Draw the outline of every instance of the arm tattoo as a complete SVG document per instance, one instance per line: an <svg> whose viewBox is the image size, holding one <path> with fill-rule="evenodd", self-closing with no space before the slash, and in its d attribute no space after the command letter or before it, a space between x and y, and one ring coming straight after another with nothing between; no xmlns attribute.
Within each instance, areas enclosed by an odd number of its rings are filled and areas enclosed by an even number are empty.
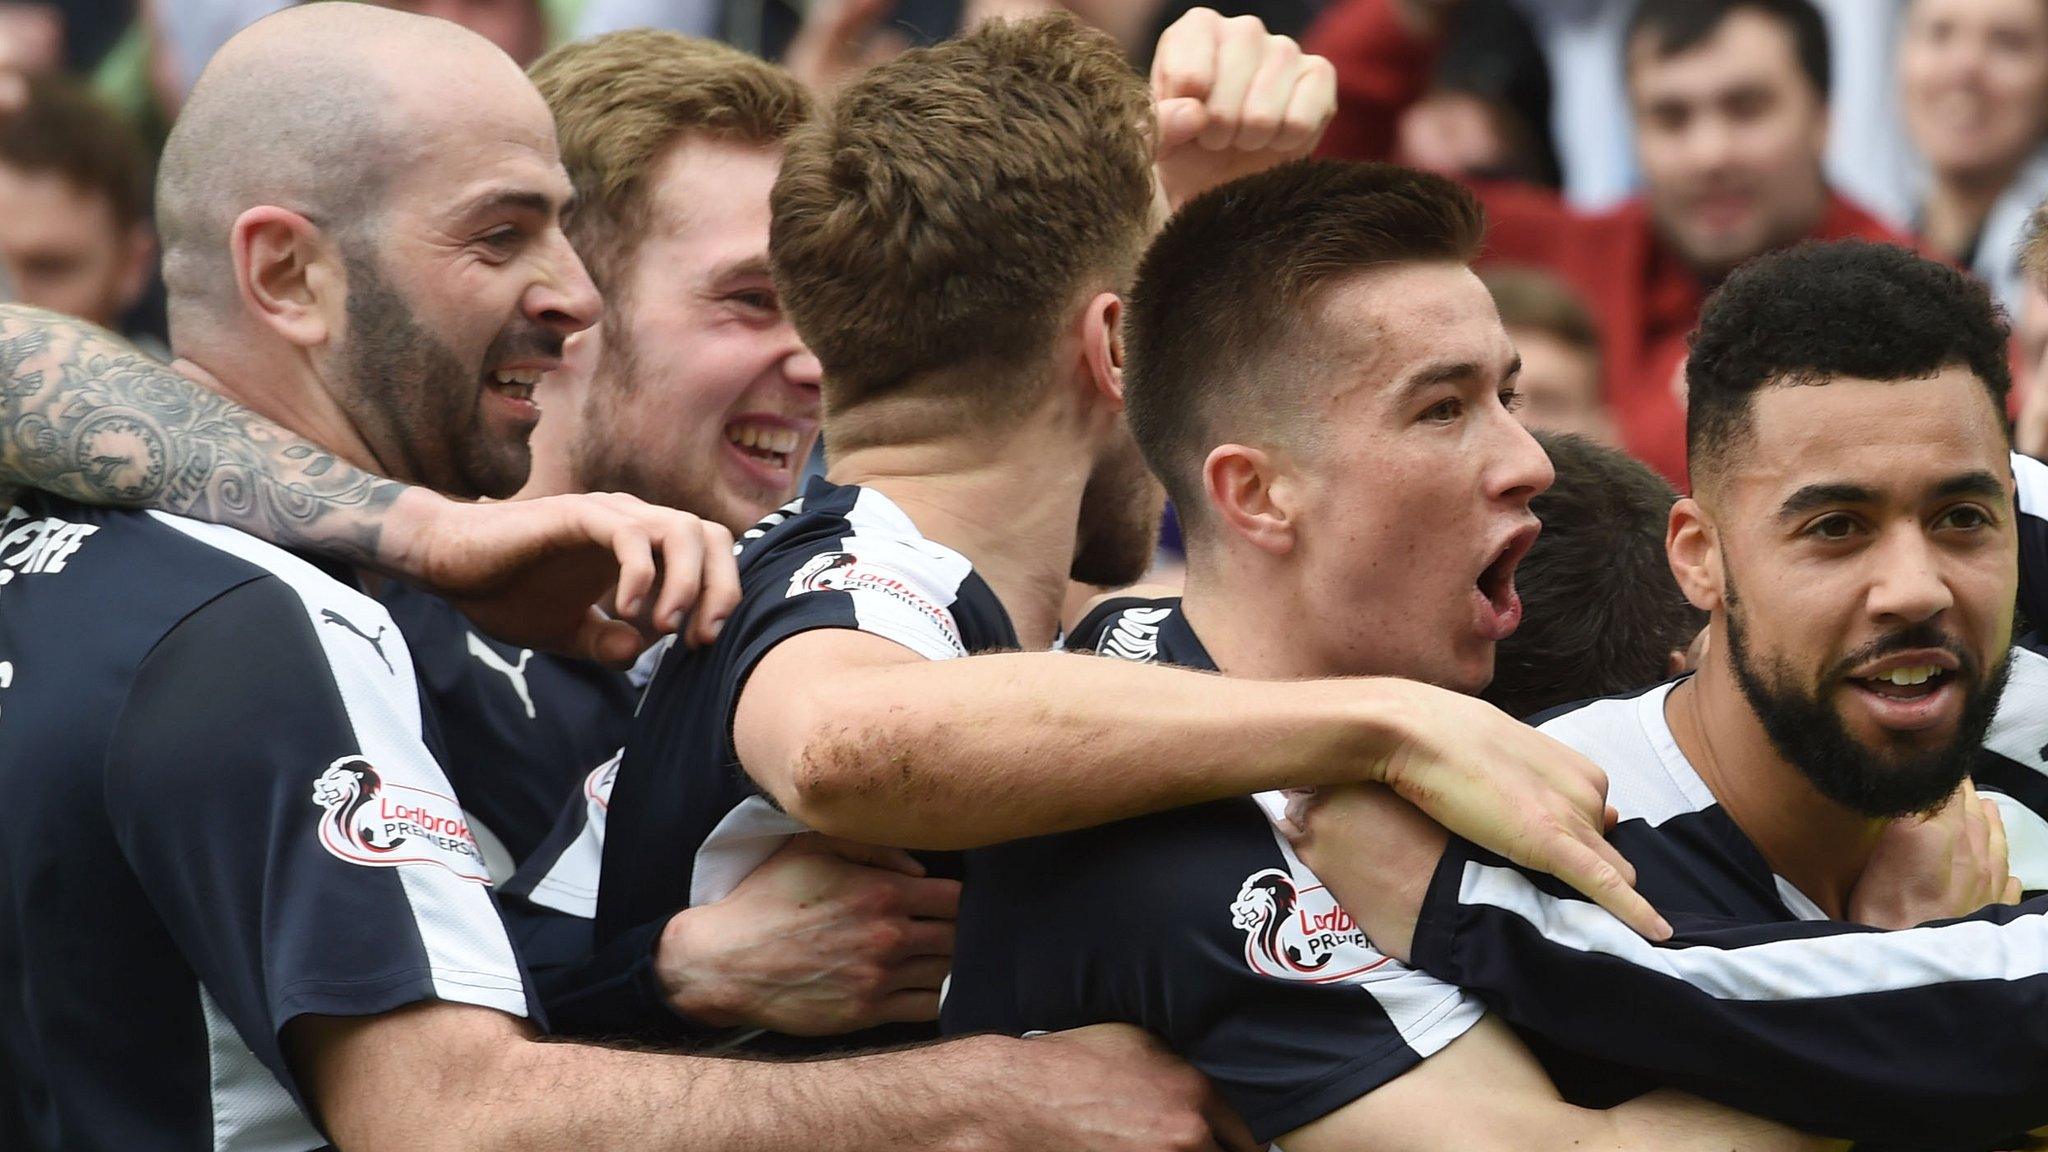
<svg viewBox="0 0 2048 1152"><path fill-rule="evenodd" d="M20 305L0 305L0 505L9 486L40 489L90 504L151 508L232 526L284 546L302 547L356 564L376 561L383 514L406 486L361 471L255 413L143 356L124 341L83 321Z"/></svg>

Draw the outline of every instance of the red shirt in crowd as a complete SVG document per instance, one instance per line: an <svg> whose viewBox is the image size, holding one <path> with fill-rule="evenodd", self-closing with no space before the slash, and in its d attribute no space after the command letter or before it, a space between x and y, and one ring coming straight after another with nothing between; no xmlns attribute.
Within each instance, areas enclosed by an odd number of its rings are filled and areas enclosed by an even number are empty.
<svg viewBox="0 0 2048 1152"><path fill-rule="evenodd" d="M1638 198L1599 214L1576 211L1548 188L1513 183L1482 183L1474 186L1487 210L1489 227L1483 261L1532 265L1551 271L1580 293L1599 321L1602 333L1606 397L1628 449L1683 489L1686 482L1681 366L1708 287L1654 230L1647 206ZM1332 61L1339 79L1339 109L1320 147L1321 154L1356 159L1386 159L1391 155L1396 122L1401 112L1428 91L1434 62L1435 46L1416 37L1387 0L1343 0L1329 8L1308 37L1308 48ZM1859 238L1913 246L1913 242L1846 200L1833 194L1811 239Z"/></svg>

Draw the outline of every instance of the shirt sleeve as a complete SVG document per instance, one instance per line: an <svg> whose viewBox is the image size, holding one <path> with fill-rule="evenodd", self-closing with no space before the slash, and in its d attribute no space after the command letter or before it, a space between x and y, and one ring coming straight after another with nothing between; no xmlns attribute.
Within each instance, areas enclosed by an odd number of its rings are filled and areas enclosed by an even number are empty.
<svg viewBox="0 0 2048 1152"><path fill-rule="evenodd" d="M160 642L141 667L112 735L106 770L108 811L122 851L203 984L254 1052L291 1085L278 1045L279 1030L300 1014L371 1016L422 1000L445 1000L530 1015L525 981L487 886L484 864L443 775L423 740L421 706L404 646L381 608L337 584L325 591L269 577L244 584L189 616Z"/></svg>
<svg viewBox="0 0 2048 1152"><path fill-rule="evenodd" d="M1743 923L1701 915L1669 915L1677 936L1655 946L1553 879L1524 871L1454 837L1429 887L1415 939L1415 963L1477 995L1512 1022L1571 1052L1644 1070L1655 1081L1804 1129L1842 1138L1942 1147L1981 1146L2048 1123L2048 900L1987 908L1970 917L1888 932L1835 921Z"/></svg>

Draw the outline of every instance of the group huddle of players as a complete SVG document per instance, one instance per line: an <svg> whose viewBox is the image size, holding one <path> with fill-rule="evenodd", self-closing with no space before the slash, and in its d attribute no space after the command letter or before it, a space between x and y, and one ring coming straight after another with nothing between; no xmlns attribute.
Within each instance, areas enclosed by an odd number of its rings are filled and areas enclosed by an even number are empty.
<svg viewBox="0 0 2048 1152"><path fill-rule="evenodd" d="M0 533L0 1146L47 1148L1189 1148L2019 1148L2048 1135L2048 670L2018 631L2048 615L2048 471L2010 451L2006 325L1981 284L1903 249L1854 241L1807 245L1750 262L1713 293L1687 360L1689 496L1580 441L1538 443L1513 417L1518 356L1478 278L1485 215L1459 184L1394 166L1305 160L1334 104L1329 66L1252 22L1198 10L1166 32L1149 85L1106 38L1064 18L1000 23L872 69L823 106L758 60L676 36L627 32L560 49L526 76L467 32L384 10L317 4L263 21L222 50L180 117L158 188L178 364L154 365L86 326L28 309L0 310L0 479L21 486ZM1169 497L1187 546L1182 588L1141 586ZM1544 557L1586 538L1610 541L1612 579ZM675 389L662 373L736 364L726 393ZM787 503L823 412L830 464ZM1555 667L1512 659L1517 635L1539 627ZM1518 718L1482 701L1510 668ZM662 132L631 118L651 105L680 107Z"/></svg>

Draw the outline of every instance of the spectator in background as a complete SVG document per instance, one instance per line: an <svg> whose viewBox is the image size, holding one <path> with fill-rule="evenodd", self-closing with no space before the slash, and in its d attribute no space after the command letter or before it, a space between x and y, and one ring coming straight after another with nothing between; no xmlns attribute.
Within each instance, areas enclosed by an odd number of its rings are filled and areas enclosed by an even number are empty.
<svg viewBox="0 0 2048 1152"><path fill-rule="evenodd" d="M1396 127L1394 159L1403 164L1456 177L1520 180L1560 188L1561 176L1551 125L1552 82L1541 48L1529 24L1508 0L1471 0L1446 35L1430 92L1404 112ZM1344 151L1347 145L1342 140L1329 142L1330 151Z"/></svg>
<svg viewBox="0 0 2048 1152"><path fill-rule="evenodd" d="M2019 316L2026 288L2019 266L2019 244L2033 206L2048 194L2048 152L2041 147L2048 136L2048 4L2040 0L1913 0L1906 13L1897 64L1904 120L1913 143L1926 165L1926 182L1915 213L1915 228L1935 253L1977 273L2011 315Z"/></svg>
<svg viewBox="0 0 2048 1152"><path fill-rule="evenodd" d="M549 31L540 0L372 0L382 6L416 14L449 20L479 34L502 50L523 68L538 58L547 47Z"/></svg>
<svg viewBox="0 0 2048 1152"><path fill-rule="evenodd" d="M154 274L156 243L148 217L151 176L142 145L128 124L69 78L52 72L27 78L27 98L19 110L0 119L0 256L19 301L66 313L121 332L124 319L145 293Z"/></svg>
<svg viewBox="0 0 2048 1152"><path fill-rule="evenodd" d="M1523 402L1516 414L1524 425L1535 430L1576 435L1612 448L1619 438L1605 405L1599 328L1581 298L1565 282L1539 269L1503 265L1482 272L1481 279L1491 293L1504 325L1521 356L1522 368L1517 384Z"/></svg>
<svg viewBox="0 0 2048 1152"><path fill-rule="evenodd" d="M1635 141L1647 184L1643 196L1599 215L1574 212L1549 190L1503 182L1479 186L1490 220L1488 249L1495 258L1547 267L1580 290L1602 324L1609 400L1625 447L1675 483L1683 482L1685 457L1682 371L1686 341L1707 291L1743 260L1801 239L1861 238L1908 243L1870 214L1831 192L1821 172L1828 131L1831 66L1825 24L1810 0L1644 0L1630 24L1626 64ZM1445 0L1357 0L1309 46L1339 64L1340 100L1355 124L1349 137L1362 153L1391 145L1393 123L1424 91L1444 31L1460 6Z"/></svg>
<svg viewBox="0 0 2048 1152"><path fill-rule="evenodd" d="M1670 571L1663 538L1676 491L1647 467L1619 452L1576 436L1537 432L1556 474L1554 484L1530 503L1544 528L1517 571L1516 583L1524 608L1522 626L1497 646L1493 682L1479 695L1511 715L1526 718L1561 705L1645 688L1691 667L1687 652L1706 625L1706 616L1686 600Z"/></svg>

